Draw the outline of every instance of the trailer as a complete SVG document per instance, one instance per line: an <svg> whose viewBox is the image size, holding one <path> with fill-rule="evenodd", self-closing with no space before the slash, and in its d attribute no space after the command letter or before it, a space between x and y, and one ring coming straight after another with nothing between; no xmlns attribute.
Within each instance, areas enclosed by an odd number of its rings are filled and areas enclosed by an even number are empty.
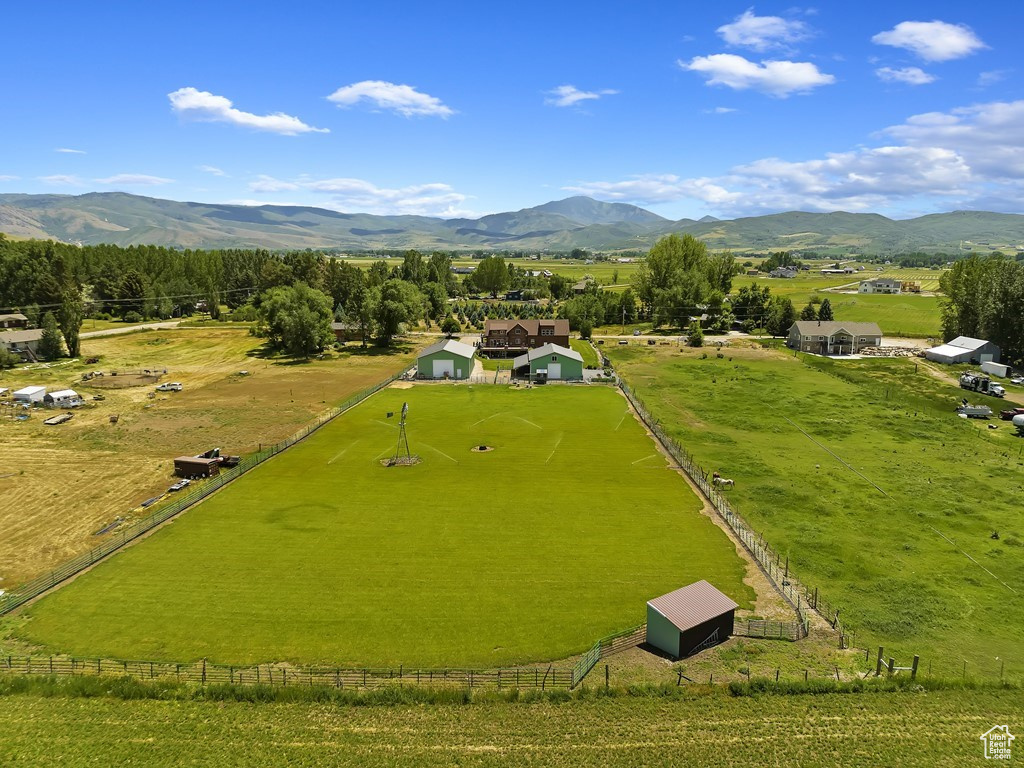
<svg viewBox="0 0 1024 768"><path fill-rule="evenodd" d="M1005 364L989 361L984 361L980 366L982 371L993 376L1004 378L1008 377L1011 371L1010 366Z"/></svg>
<svg viewBox="0 0 1024 768"><path fill-rule="evenodd" d="M1005 390L1001 385L992 382L988 376L973 372L964 372L959 379L959 385L963 389L1001 398L1005 395Z"/></svg>
<svg viewBox="0 0 1024 768"><path fill-rule="evenodd" d="M957 407L957 413L963 418L989 419L993 413L990 407L982 405L975 405L965 404Z"/></svg>

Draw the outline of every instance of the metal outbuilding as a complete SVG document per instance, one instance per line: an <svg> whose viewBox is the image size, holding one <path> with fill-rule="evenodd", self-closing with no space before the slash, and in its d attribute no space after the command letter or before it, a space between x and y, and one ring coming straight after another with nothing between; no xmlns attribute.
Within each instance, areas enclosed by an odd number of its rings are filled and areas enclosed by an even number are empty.
<svg viewBox="0 0 1024 768"><path fill-rule="evenodd" d="M647 619L646 642L674 658L682 658L726 640L733 632L736 603L704 579L654 599L647 603Z"/></svg>
<svg viewBox="0 0 1024 768"><path fill-rule="evenodd" d="M15 402L26 403L33 403L42 402L46 394L46 387L42 386L28 386L15 391L12 396Z"/></svg>
<svg viewBox="0 0 1024 768"><path fill-rule="evenodd" d="M446 339L423 350L417 357L417 377L429 379L467 379L471 374L474 366L475 348L453 339Z"/></svg>
<svg viewBox="0 0 1024 768"><path fill-rule="evenodd" d="M990 362L999 362L1000 356L1000 348L990 341L964 336L960 336L940 346L925 350L924 354L927 359L940 363L951 364L968 363L975 360L979 363Z"/></svg>
<svg viewBox="0 0 1024 768"><path fill-rule="evenodd" d="M529 350L526 354L516 357L513 361L513 368L518 375L528 375L530 380L583 380L583 358L577 351L558 345L549 343L537 348Z"/></svg>
<svg viewBox="0 0 1024 768"><path fill-rule="evenodd" d="M46 405L62 408L75 407L82 405L83 402L81 396L75 391L70 388L65 390L60 390L48 393L44 396L43 401Z"/></svg>

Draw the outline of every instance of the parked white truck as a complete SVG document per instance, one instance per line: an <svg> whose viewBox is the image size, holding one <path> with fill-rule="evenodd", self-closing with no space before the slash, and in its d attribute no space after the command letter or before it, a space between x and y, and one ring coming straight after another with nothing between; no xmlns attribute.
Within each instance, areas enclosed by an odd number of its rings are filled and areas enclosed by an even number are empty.
<svg viewBox="0 0 1024 768"><path fill-rule="evenodd" d="M960 376L959 383L963 389L1002 398L1005 394L1005 389L1000 385L991 381L989 377L981 374L970 372L965 372Z"/></svg>

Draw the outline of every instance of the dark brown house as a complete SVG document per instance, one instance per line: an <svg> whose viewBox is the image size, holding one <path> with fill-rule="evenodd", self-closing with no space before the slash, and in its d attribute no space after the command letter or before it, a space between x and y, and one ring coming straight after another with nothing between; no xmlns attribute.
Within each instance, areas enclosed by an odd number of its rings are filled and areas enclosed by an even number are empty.
<svg viewBox="0 0 1024 768"><path fill-rule="evenodd" d="M24 314L18 313L11 313L7 314L0 314L0 329L28 329L28 318Z"/></svg>
<svg viewBox="0 0 1024 768"><path fill-rule="evenodd" d="M514 357L549 343L569 348L569 323L567 319L544 319L524 320L520 319L496 320L486 320L480 346L480 352L490 357Z"/></svg>

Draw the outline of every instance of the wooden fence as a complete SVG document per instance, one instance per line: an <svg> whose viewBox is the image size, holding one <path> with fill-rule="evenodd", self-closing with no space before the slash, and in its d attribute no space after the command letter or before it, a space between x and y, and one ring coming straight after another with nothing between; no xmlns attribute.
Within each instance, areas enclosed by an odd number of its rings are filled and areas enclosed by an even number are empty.
<svg viewBox="0 0 1024 768"><path fill-rule="evenodd" d="M805 611L809 608L816 610L834 627L842 631L838 617L839 611L819 596L817 588L810 588L800 582L790 570L788 556L784 558L764 541L763 535L756 534L733 509L725 498L708 478L708 474L695 461L689 453L664 432L658 420L652 417L642 402L625 382L619 380L619 388L647 427L681 469L701 491L755 560L769 579L792 606L797 614L800 636L805 638L809 631L809 621Z"/></svg>
<svg viewBox="0 0 1024 768"><path fill-rule="evenodd" d="M66 562L57 568L0 596L0 616L5 615L71 577L88 568L154 528L180 513L262 463L307 437L338 416L387 386L404 375L403 371L350 398L341 405L328 411L287 439L244 458L237 466L225 471L195 487L191 491L156 509L130 526L115 533L96 547Z"/></svg>
<svg viewBox="0 0 1024 768"><path fill-rule="evenodd" d="M641 625L600 638L580 659L572 670L571 688L577 687L596 664L602 659L644 642L646 631L646 625Z"/></svg>
<svg viewBox="0 0 1024 768"><path fill-rule="evenodd" d="M799 621L786 622L766 620L741 620L734 620L733 636L773 639L781 639L795 641L803 638L807 634L804 624Z"/></svg>
<svg viewBox="0 0 1024 768"><path fill-rule="evenodd" d="M149 661L53 656L0 656L0 674L67 676L125 676L143 680L171 680L208 685L215 684L289 686L322 686L338 688L375 688L388 685L422 685L434 687L457 687L536 688L542 690L573 687L573 669L552 666L499 669L436 668L382 668L296 667L273 664L250 666L232 666L212 664L203 660L187 664Z"/></svg>

